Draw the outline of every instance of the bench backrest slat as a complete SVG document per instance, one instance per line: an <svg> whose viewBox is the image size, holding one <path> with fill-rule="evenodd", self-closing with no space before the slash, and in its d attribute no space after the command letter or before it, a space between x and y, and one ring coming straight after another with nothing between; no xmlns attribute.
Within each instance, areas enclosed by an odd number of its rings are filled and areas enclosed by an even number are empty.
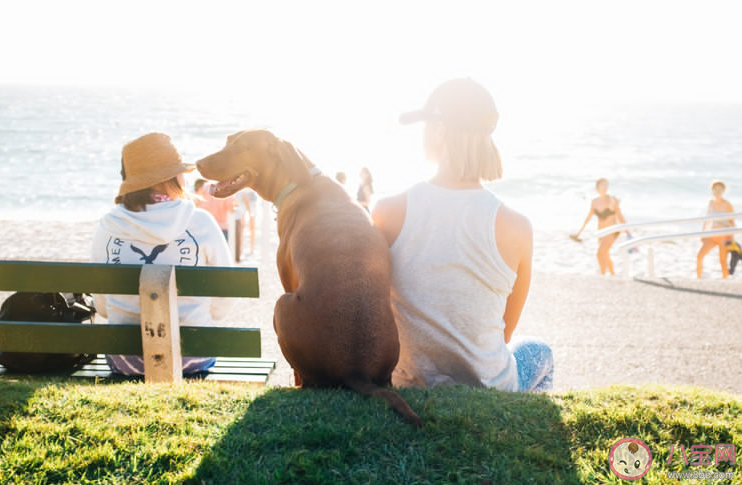
<svg viewBox="0 0 742 485"><path fill-rule="evenodd" d="M37 292L56 292L121 294L138 295L141 265L125 265L85 263L84 265L77 263L22 261L0 261L0 291ZM256 268L198 267L175 266L178 296L259 297L258 273Z"/></svg>
<svg viewBox="0 0 742 485"><path fill-rule="evenodd" d="M95 325L71 323L14 322L2 321L0 327L0 352L48 352L119 354L142 355L142 338L140 324L104 325ZM218 357L242 357L246 355L261 355L260 330L250 328L206 327L184 327L180 328L182 356L199 356L206 357L214 355L214 349L218 349Z"/></svg>

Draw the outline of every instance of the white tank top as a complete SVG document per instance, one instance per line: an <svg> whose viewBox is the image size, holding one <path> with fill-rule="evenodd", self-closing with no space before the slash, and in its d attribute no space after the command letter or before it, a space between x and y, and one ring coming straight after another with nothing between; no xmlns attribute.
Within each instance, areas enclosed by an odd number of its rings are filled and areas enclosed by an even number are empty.
<svg viewBox="0 0 742 485"><path fill-rule="evenodd" d="M393 384L399 386L432 386L457 383L498 388L502 390L518 390L516 361L504 342L504 309L517 275L505 262L498 251L495 240L495 221L501 202L486 189L452 190L422 182L407 191L406 214L401 231L391 248L393 267L392 306L400 337L400 358L393 374Z"/></svg>

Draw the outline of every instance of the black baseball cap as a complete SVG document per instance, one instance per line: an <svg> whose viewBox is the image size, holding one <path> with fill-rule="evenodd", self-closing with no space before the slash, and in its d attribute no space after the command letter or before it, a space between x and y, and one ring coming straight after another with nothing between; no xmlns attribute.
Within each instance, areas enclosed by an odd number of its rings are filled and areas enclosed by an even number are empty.
<svg viewBox="0 0 742 485"><path fill-rule="evenodd" d="M493 99L489 92L481 85L470 78L460 78L446 81L435 89L422 109L401 114L400 119L400 124L408 124L421 121L431 121L436 120L451 128L469 133L480 133L491 134L495 129L499 116Z"/></svg>

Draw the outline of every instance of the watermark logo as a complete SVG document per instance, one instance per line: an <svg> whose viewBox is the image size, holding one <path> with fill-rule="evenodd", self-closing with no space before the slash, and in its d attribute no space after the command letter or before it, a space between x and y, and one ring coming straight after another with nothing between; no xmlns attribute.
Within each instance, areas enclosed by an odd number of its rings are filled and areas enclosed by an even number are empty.
<svg viewBox="0 0 742 485"><path fill-rule="evenodd" d="M733 466L736 462L736 448L734 444L726 443L721 444L716 444L715 446L699 444L695 444L690 447L687 454L685 446L681 444L677 446L671 445L667 462L668 466L676 455L687 466L697 466L718 465L721 463L726 462Z"/></svg>
<svg viewBox="0 0 742 485"><path fill-rule="evenodd" d="M610 468L614 475L623 480L633 481L643 477L648 473L652 464L652 454L648 446L639 439L630 437L619 440L612 447L609 454ZM683 444L670 445L666 466L678 462L688 467L706 466L728 464L732 466L736 465L736 446L731 443L720 443L715 445L695 444L687 448ZM683 480L691 479L702 480L730 480L734 478L734 471L713 471L698 469L675 472L667 471L666 475L668 479Z"/></svg>
<svg viewBox="0 0 742 485"><path fill-rule="evenodd" d="M620 479L632 481L640 478L647 474L652 464L652 455L648 446L642 441L636 438L623 438L614 444L609 453L609 460L611 471Z"/></svg>
<svg viewBox="0 0 742 485"><path fill-rule="evenodd" d="M685 446L681 444L670 446L669 455L666 464L669 465L675 462L681 462L686 466L696 467L701 466L719 465L725 463L732 465L736 465L736 448L734 444L728 443L722 443L714 445L696 444L690 446L687 451ZM720 472L698 469L675 472L667 472L667 477L671 479L686 480L692 479L699 480L733 480L735 475L733 471Z"/></svg>

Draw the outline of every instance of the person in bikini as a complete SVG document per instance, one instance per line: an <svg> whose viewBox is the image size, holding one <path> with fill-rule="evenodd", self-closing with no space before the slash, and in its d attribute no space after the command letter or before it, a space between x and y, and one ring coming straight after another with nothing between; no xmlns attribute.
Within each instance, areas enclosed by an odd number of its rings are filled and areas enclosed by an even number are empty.
<svg viewBox="0 0 742 485"><path fill-rule="evenodd" d="M732 235L724 235L708 238L702 238L702 246L697 255L697 278L701 278L702 274L704 257L717 245L719 249L719 259L722 271L722 276L725 280L729 274L729 270L727 264L727 243L732 240ZM724 183L719 180L714 180L711 187L713 198L709 201L707 209L707 215L730 213L734 212L733 208L730 202L723 198L726 187ZM702 229L717 229L735 227L734 218L728 219L720 219L712 221L706 221Z"/></svg>
<svg viewBox="0 0 742 485"><path fill-rule="evenodd" d="M579 241L579 235L587 225L594 214L598 219L598 230L620 223L625 223L625 220L621 212L618 199L612 196L607 193L609 184L607 179L601 178L596 181L596 189L599 195L598 197L592 200L588 214L582 226L577 233L569 235L571 238ZM611 247L620 233L620 231L609 234L599 239L599 245L597 253L597 258L601 273L603 275L608 271L611 275L615 275L613 264L609 252Z"/></svg>

